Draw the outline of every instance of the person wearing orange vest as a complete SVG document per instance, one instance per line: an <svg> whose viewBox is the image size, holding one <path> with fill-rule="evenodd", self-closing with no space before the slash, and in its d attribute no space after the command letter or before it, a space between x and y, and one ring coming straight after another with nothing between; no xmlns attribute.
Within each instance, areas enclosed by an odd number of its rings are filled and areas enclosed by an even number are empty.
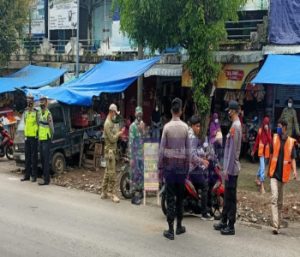
<svg viewBox="0 0 300 257"><path fill-rule="evenodd" d="M285 184L290 180L291 171L293 171L294 179L297 179L296 162L295 160L297 155L295 148L295 140L288 136L287 127L289 126L285 120L279 120L277 128L277 133L273 137L272 153L270 157L269 172L271 186L272 200L272 212L273 230L273 234L278 234L280 226L281 219L281 215L283 204L283 191Z"/></svg>
<svg viewBox="0 0 300 257"><path fill-rule="evenodd" d="M260 185L260 191L262 194L265 193L264 185L265 173L265 169L266 161L269 159L270 155L270 148L272 144L272 137L269 122L269 118L265 117L262 124L261 128L259 128L254 147L253 147L251 155L254 156L254 155L258 149L258 156L260 161L260 165L257 173L257 177L256 182L259 187Z"/></svg>

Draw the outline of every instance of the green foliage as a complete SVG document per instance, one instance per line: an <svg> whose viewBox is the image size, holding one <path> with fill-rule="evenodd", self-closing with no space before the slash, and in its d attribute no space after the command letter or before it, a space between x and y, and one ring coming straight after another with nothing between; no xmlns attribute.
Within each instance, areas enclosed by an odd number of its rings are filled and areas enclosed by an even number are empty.
<svg viewBox="0 0 300 257"><path fill-rule="evenodd" d="M199 114L206 117L210 110L210 96L212 84L216 78L220 68L218 64L214 62L213 55L213 51L218 50L219 44L226 37L225 20L237 20L237 12L241 6L245 3L245 0L114 0L115 4L119 6L121 15L121 29L126 32L130 39L139 44L150 47L153 50L159 49L161 50L171 46L182 46L187 50L189 57L187 65L192 75L193 79L194 99L198 107Z"/></svg>
<svg viewBox="0 0 300 257"><path fill-rule="evenodd" d="M32 0L0 0L0 18L1 16L0 23L0 65L3 65L7 63L11 55L18 47L16 42L17 38L21 36L23 31L23 27L28 17L29 5Z"/></svg>

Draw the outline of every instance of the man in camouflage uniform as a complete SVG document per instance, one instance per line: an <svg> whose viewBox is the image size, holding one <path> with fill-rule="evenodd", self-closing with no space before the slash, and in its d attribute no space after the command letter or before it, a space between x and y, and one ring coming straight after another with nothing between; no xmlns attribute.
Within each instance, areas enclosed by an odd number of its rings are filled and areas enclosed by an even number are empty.
<svg viewBox="0 0 300 257"><path fill-rule="evenodd" d="M135 111L136 120L130 125L129 131L129 153L131 169L131 175L132 191L133 195L132 200L132 204L140 205L141 203L142 193L144 185L144 171L143 140L145 128L144 123L142 120L143 113L142 108L138 106Z"/></svg>
<svg viewBox="0 0 300 257"><path fill-rule="evenodd" d="M300 136L299 126L297 116L296 110L293 107L293 100L294 99L290 98L288 100L288 107L284 108L284 109L279 120L283 120L287 121L288 125L287 130L287 135L291 137L295 136L294 135L294 133L298 136Z"/></svg>
<svg viewBox="0 0 300 257"><path fill-rule="evenodd" d="M114 203L119 203L119 198L115 195L116 172L116 158L117 142L122 132L117 130L113 121L114 121L119 113L116 104L111 104L109 108L109 113L104 124L104 128L105 148L104 152L106 163L106 168L103 180L102 189L101 199L107 199L109 196Z"/></svg>

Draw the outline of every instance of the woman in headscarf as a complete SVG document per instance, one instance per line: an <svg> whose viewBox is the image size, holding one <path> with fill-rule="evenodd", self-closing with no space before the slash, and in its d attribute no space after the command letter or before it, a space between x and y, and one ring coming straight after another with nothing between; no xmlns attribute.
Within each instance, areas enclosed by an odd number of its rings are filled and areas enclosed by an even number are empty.
<svg viewBox="0 0 300 257"><path fill-rule="evenodd" d="M270 158L270 150L272 143L272 138L270 126L270 121L268 117L264 117L263 122L258 132L256 139L256 141L251 154L253 157L256 152L258 149L258 154L260 161L260 165L257 174L256 182L259 187L260 185L260 191L262 194L265 193L264 185L266 161Z"/></svg>
<svg viewBox="0 0 300 257"><path fill-rule="evenodd" d="M220 125L219 121L219 117L217 113L214 113L211 119L210 126L209 141L212 146L213 144L214 150L220 162L222 158L222 143L223 139Z"/></svg>
<svg viewBox="0 0 300 257"><path fill-rule="evenodd" d="M213 144L215 143L216 139L217 132L221 131L221 129L219 121L218 114L216 113L214 113L211 119L210 126L210 143Z"/></svg>

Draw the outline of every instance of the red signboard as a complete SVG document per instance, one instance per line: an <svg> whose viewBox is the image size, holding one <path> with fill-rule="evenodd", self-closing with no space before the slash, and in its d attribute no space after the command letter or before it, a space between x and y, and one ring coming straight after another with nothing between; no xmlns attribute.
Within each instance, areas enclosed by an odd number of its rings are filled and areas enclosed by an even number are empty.
<svg viewBox="0 0 300 257"><path fill-rule="evenodd" d="M244 71L242 70L225 70L226 77L228 80L237 81L242 81L244 77Z"/></svg>

